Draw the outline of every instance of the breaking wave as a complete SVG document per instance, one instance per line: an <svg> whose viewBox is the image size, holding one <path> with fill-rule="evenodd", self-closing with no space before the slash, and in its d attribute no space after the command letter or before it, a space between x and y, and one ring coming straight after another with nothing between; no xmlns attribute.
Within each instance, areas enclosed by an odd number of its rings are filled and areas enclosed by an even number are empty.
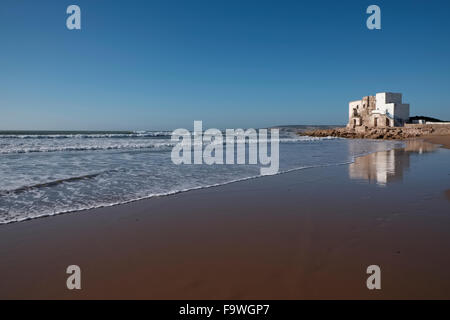
<svg viewBox="0 0 450 320"><path fill-rule="evenodd" d="M84 175L80 176L66 178L64 179L60 179L43 183L36 184L28 186L24 186L10 190L0 190L0 196L5 195L11 194L16 193L14 194L30 191L30 190L42 188L56 186L63 183L68 182L72 182L90 179L92 179L98 176L104 172L100 172L102 173L97 173Z"/></svg>
<svg viewBox="0 0 450 320"><path fill-rule="evenodd" d="M94 140L90 140L90 143L83 143L76 139L66 140L63 142L40 142L39 138L36 140L28 140L28 143L4 143L0 144L0 154L40 153L43 152L74 152L78 151L123 150L156 149L160 151L167 151L179 142L172 142L169 137L165 139L134 139L126 140L122 139ZM282 138L275 140L281 143L297 143L333 139L339 139L334 137L314 137L300 136L292 138ZM271 139L261 140L246 140L246 143L271 142ZM220 142L225 145L225 141ZM218 143L213 141L213 144Z"/></svg>
<svg viewBox="0 0 450 320"><path fill-rule="evenodd" d="M167 131L152 131L148 132L144 131L138 131L131 133L91 133L84 133L62 134L0 134L0 139L4 138L15 139L91 139L114 138L140 138L163 137L170 137L171 132Z"/></svg>

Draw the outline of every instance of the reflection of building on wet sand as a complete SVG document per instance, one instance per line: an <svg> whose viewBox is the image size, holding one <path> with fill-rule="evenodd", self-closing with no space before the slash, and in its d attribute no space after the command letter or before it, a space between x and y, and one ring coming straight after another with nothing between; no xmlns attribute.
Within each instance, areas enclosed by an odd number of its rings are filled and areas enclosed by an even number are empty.
<svg viewBox="0 0 450 320"><path fill-rule="evenodd" d="M356 158L354 163L350 164L349 169L349 176L353 179L363 179L371 181L375 181L379 184L385 184L394 180L401 179L404 169L409 167L409 153L408 153L401 149L392 149L394 150L376 152L362 157Z"/></svg>
<svg viewBox="0 0 450 320"><path fill-rule="evenodd" d="M376 182L378 184L383 185L396 180L401 180L405 169L409 168L410 162L410 153L420 153L431 152L435 150L436 146L433 144L420 141L407 141L404 149L396 149L385 151L376 152L362 157L356 158L354 163L350 164L349 169L349 176L353 179L363 179Z"/></svg>
<svg viewBox="0 0 450 320"><path fill-rule="evenodd" d="M422 153L431 152L437 149L437 145L430 143L418 140L412 140L406 142L404 150L409 152L413 152L417 153L422 154Z"/></svg>

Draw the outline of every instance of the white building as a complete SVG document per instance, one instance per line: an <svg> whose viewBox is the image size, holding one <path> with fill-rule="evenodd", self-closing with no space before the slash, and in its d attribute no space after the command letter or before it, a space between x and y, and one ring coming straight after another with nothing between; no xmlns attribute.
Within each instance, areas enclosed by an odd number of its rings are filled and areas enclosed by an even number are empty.
<svg viewBox="0 0 450 320"><path fill-rule="evenodd" d="M397 93L384 92L382 93L378 93L374 96L367 96L362 98L362 100L351 101L349 104L349 122L347 127L354 128L362 126L367 127L386 127L403 126L409 119L409 104L402 103L402 93Z"/></svg>
<svg viewBox="0 0 450 320"><path fill-rule="evenodd" d="M409 104L402 103L402 93L394 93L385 92L381 93L376 93L376 108L371 112L374 114L385 115L394 122L389 126L402 126L409 120L410 110Z"/></svg>

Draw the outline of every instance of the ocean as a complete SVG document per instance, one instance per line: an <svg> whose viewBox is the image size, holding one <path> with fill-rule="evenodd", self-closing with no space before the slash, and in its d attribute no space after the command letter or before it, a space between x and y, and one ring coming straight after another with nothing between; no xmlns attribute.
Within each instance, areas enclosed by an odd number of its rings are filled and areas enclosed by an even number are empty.
<svg viewBox="0 0 450 320"><path fill-rule="evenodd" d="M176 165L171 162L171 151L175 143L171 142L171 131L101 132L54 132L50 131L8 132L0 132L0 224L15 222L41 217L105 206L115 205L152 197L168 195L200 188L206 188L259 177L261 165L210 165L204 164ZM354 161L355 157L378 151L387 150L402 146L401 142L392 141L360 140L297 136L295 127L280 128L279 148L280 152L280 168L279 173L316 167L348 164Z"/></svg>

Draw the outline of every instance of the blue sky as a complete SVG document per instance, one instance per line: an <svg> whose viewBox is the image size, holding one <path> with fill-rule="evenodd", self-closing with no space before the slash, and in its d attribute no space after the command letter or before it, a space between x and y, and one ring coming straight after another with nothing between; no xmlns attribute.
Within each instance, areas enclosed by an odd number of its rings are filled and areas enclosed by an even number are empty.
<svg viewBox="0 0 450 320"><path fill-rule="evenodd" d="M283 124L344 124L347 120L348 101L381 91L403 92L405 102L411 103L411 115L427 115L450 120L450 1L347 1L184 0L140 1L73 0L63 1L2 0L0 4L0 130L25 129L106 130L191 128L194 120L203 120L206 128L259 127ZM82 15L82 30L69 31L66 27L66 8L71 4L80 5ZM372 4L380 5L382 30L366 29L366 8Z"/></svg>

